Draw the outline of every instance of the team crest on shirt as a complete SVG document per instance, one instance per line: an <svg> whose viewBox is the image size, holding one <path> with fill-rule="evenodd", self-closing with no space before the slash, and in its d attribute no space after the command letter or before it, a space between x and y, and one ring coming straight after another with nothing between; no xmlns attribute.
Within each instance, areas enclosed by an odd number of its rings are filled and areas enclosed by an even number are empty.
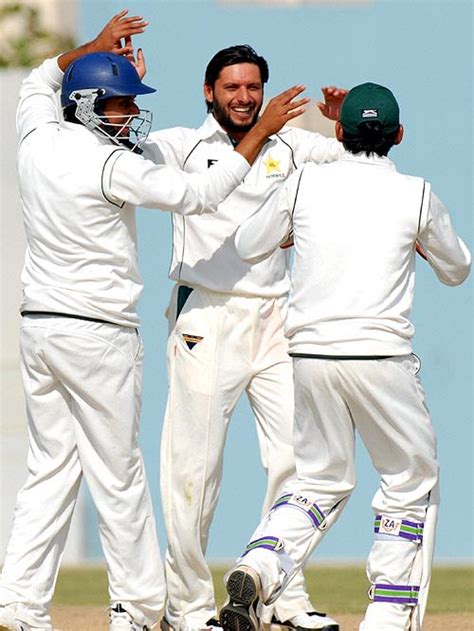
<svg viewBox="0 0 474 631"><path fill-rule="evenodd" d="M190 350L192 350L196 344L197 344L203 340L203 338L204 337L190 334L182 334L182 336L186 344Z"/></svg>
<svg viewBox="0 0 474 631"><path fill-rule="evenodd" d="M282 172L281 167L281 160L277 159L269 153L267 158L263 162L264 167L265 165L266 171L266 178L281 178L285 177L285 173Z"/></svg>

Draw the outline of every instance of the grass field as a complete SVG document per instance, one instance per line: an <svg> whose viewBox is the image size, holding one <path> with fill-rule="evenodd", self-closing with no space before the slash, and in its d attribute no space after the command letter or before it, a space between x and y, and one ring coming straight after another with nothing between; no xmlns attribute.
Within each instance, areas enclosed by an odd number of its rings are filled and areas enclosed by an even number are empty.
<svg viewBox="0 0 474 631"><path fill-rule="evenodd" d="M105 611L108 599L106 574L104 568L63 568L60 573L52 610L54 625L66 631L100 631L107 629ZM337 618L341 626L341 631L356 631L367 603L366 596L368 585L363 566L324 566L319 568L311 567L306 571L307 583L315 605L320 609L329 612ZM474 631L474 566L464 566L450 567L438 566L434 569L425 627L425 631L439 631L447 629L455 629L459 631ZM222 577L227 568L215 567L213 571L218 603L222 603L225 598Z"/></svg>

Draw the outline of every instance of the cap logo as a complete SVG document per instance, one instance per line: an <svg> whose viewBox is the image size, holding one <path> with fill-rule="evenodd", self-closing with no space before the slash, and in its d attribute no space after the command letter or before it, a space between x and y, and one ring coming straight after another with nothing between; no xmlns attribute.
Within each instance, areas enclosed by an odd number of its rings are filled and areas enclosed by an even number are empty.
<svg viewBox="0 0 474 631"><path fill-rule="evenodd" d="M363 109L361 113L361 118L377 118L379 114L377 109Z"/></svg>

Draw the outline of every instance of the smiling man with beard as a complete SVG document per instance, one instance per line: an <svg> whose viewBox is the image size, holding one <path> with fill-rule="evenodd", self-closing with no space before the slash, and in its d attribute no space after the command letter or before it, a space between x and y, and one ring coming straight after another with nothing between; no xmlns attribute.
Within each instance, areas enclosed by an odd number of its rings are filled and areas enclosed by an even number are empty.
<svg viewBox="0 0 474 631"><path fill-rule="evenodd" d="M238 63L226 66L220 69L220 60L218 54L207 68L204 90L208 112L212 113L223 129L235 140L244 135L254 124L262 106L263 92L263 84L268 81L268 67L261 57L256 60L260 63Z"/></svg>
<svg viewBox="0 0 474 631"><path fill-rule="evenodd" d="M316 133L287 127L269 138L243 183L220 205L214 217L182 217L173 220L173 249L170 277L175 283L168 311L170 329L168 345L169 392L162 439L161 464L162 499L168 538L166 563L168 598L162 629L180 631L219 628L212 578L205 556L210 527L220 492L225 439L230 419L239 397L245 392L255 416L262 463L268 478L263 510L267 510L277 498L282 486L295 472L292 438L293 412L293 384L292 367L283 330L289 286L285 251L281 249L260 264L243 263L235 249L234 236L239 226L304 162L331 162L343 153L342 144ZM199 129L178 127L150 134L145 152L155 161L162 161L191 173L202 173L225 157L257 122L269 76L268 63L248 45L236 45L217 52L207 66L203 90L209 115ZM273 623L290 628L336 631L340 628L332 618L314 611L300 571L275 608ZM318 104L323 114L336 121L346 90L323 88L325 103Z"/></svg>

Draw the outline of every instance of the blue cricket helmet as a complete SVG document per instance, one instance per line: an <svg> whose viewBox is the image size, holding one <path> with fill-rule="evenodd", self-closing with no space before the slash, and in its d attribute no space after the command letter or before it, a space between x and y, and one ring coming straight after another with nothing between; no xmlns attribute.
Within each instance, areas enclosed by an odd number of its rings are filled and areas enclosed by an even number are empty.
<svg viewBox="0 0 474 631"><path fill-rule="evenodd" d="M88 53L74 61L67 67L63 79L61 93L61 104L63 108L76 103L76 99L72 99L71 95L77 91L95 89L99 90L96 99L103 99L115 96L128 96L152 93L156 90L142 82L135 68L127 58L113 53L106 52Z"/></svg>

